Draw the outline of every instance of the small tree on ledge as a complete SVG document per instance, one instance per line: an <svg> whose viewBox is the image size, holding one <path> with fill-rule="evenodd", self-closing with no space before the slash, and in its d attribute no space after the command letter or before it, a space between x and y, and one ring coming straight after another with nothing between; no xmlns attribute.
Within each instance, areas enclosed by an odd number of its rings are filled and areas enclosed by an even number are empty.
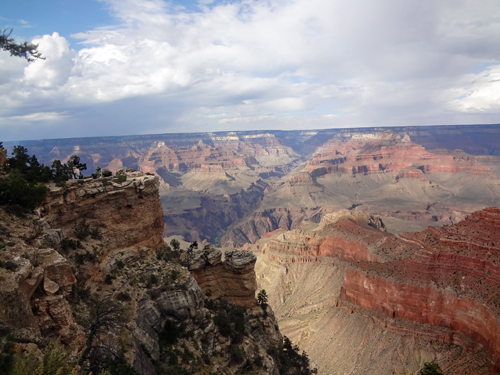
<svg viewBox="0 0 500 375"><path fill-rule="evenodd" d="M424 367L419 371L418 375L443 375L444 373L440 367L437 363L432 363L426 362L425 364L424 362Z"/></svg>
<svg viewBox="0 0 500 375"><path fill-rule="evenodd" d="M258 304L262 306L263 307L267 306L268 298L266 291L263 289L258 293L257 300Z"/></svg>

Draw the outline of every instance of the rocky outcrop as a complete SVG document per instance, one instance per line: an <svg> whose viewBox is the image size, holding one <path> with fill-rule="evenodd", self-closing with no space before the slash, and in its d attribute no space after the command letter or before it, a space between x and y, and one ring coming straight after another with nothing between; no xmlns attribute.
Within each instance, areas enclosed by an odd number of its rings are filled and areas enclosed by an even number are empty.
<svg viewBox="0 0 500 375"><path fill-rule="evenodd" d="M104 179L95 179L69 180L63 188L51 184L48 197L40 212L42 217L54 228L62 228L66 235L72 232L75 226L84 219L91 226L98 229L101 233L108 251L131 246L147 246L154 248L163 243L161 235L163 228L163 218L161 206L158 196L159 178L139 172L128 172L126 181L120 184Z"/></svg>
<svg viewBox="0 0 500 375"><path fill-rule="evenodd" d="M8 216L2 211L0 215L0 221L7 220L9 224L8 234L11 246L2 250L0 257L0 276L3 280L0 284L0 331L4 334L11 332L18 341L27 342L41 343L46 336L55 334L66 344L81 347L84 341L83 330L76 322L66 298L72 290L76 280L69 261L53 248L46 248L47 239L54 240L53 233L59 233L48 228L44 220L32 218L31 228L26 224L26 220Z"/></svg>
<svg viewBox="0 0 500 375"><path fill-rule="evenodd" d="M311 231L295 230L278 234L264 245L261 250L268 258L278 262L295 263L317 262L319 257L334 257L351 262L369 261L384 262L402 251L401 245L394 241L392 237L385 233L385 227L381 219L361 212L344 210L325 215L322 219L317 228Z"/></svg>
<svg viewBox="0 0 500 375"><path fill-rule="evenodd" d="M402 235L400 240L419 244L421 248L413 253L410 257L383 265L360 264L357 268L346 272L340 297L365 307L376 309L393 316L425 323L449 327L455 331L463 333L479 342L486 348L497 368L500 364L500 310L496 302L500 285L500 233L500 209L490 208L471 215L464 221L452 227L430 228L423 233Z"/></svg>
<svg viewBox="0 0 500 375"><path fill-rule="evenodd" d="M121 184L103 180L72 181L62 188L52 186L47 202L37 211L38 217L31 215L26 219L11 218L0 208L0 328L0 336L13 332L16 341L27 343L38 350L55 338L77 351L88 361L93 362L93 355L117 355L120 361L130 362L141 375L178 372L239 374L246 371L261 375L280 373L283 340L271 307L256 305L255 255L250 251L227 251L223 262L220 251L206 247L207 251L195 252L173 250L164 244L161 235L163 227L158 191L158 178L127 170L127 181ZM204 291L184 265L191 264L192 274L199 275Z"/></svg>
<svg viewBox="0 0 500 375"><path fill-rule="evenodd" d="M133 327L132 334L136 342L134 360L134 367L145 373L156 373L153 364L149 363L145 367L142 351L144 347L150 355L152 360L157 361L160 359L160 340L159 336L167 319L175 319L179 321L184 321L188 320L200 324L204 317L203 306L204 297L202 292L195 280L190 276L183 282L177 283L170 285L160 287L144 293L137 302L136 315Z"/></svg>
<svg viewBox="0 0 500 375"><path fill-rule="evenodd" d="M36 341L40 340L40 331L31 310L31 306L28 298L24 295L19 287L19 282L15 279L15 275L11 272L5 269L0 268L0 332L3 336L10 332L14 334L19 340L28 341Z"/></svg>
<svg viewBox="0 0 500 375"><path fill-rule="evenodd" d="M255 255L250 251L226 251L224 255L226 260L221 261L222 255L221 250L210 248L205 250L195 251L189 269L193 275L201 289L213 298L217 299L222 297L227 298L230 302L240 306L251 307L256 305L255 295L257 288L254 267L256 260Z"/></svg>

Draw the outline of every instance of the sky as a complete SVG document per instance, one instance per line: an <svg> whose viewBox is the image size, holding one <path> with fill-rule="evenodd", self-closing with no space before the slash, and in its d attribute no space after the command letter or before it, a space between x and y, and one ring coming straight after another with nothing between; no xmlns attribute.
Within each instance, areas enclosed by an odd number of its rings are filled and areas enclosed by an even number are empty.
<svg viewBox="0 0 500 375"><path fill-rule="evenodd" d="M147 0L1 0L0 5L0 29L11 30L16 42L32 41L45 58L31 63L0 50L0 141L97 136L241 130L342 128L349 127L472 124L500 124L500 0L226 0L222 1L202 0L177 1Z"/></svg>

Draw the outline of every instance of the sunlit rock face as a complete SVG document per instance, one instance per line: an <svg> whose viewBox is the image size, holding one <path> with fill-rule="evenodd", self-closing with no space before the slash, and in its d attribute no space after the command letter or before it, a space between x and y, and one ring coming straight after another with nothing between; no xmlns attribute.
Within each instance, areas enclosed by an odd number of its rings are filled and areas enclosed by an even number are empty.
<svg viewBox="0 0 500 375"><path fill-rule="evenodd" d="M41 208L41 214L53 228L61 228L67 233L72 231L84 218L91 227L99 229L109 251L120 248L147 246L154 248L162 244L163 216L158 194L159 181L157 177L139 172L129 172L126 181L120 184L112 182L104 183L102 179L95 180L91 179L76 180L68 181L65 187L50 186L50 192L45 204Z"/></svg>
<svg viewBox="0 0 500 375"><path fill-rule="evenodd" d="M358 373L370 373L371 365L382 371L417 371L423 360L435 360L450 374L472 373L477 374L497 373L500 362L500 308L498 296L500 289L500 212L499 208L487 208L470 215L458 224L441 228L430 227L422 232L391 235L385 231L380 220L359 212L341 211L326 216L316 228L277 233L258 242L255 249L259 254L256 270L259 287L266 288L283 332L295 340L311 354L311 358L327 373L335 368L357 368ZM354 364L346 360L342 354L347 355L344 340L350 340L357 348L357 356ZM387 353L376 360L370 359L369 350L381 350L380 339ZM402 358L392 356L401 349L406 353ZM326 355L327 350L341 353L331 356ZM457 357L457 350L463 354Z"/></svg>
<svg viewBox="0 0 500 375"><path fill-rule="evenodd" d="M226 297L231 303L247 307L252 307L256 305L255 295L257 287L254 268L257 257L250 251L240 250L228 251L224 254L225 260L221 260L222 254L220 250L216 249L196 250L192 264L188 267L202 290L214 298Z"/></svg>
<svg viewBox="0 0 500 375"><path fill-rule="evenodd" d="M471 337L485 347L498 368L500 361L500 308L498 297L500 289L500 210L496 208L489 208L473 214L460 223L451 227L430 228L421 233L401 235L401 241L418 244L421 249L417 250L408 258L381 265L359 264L357 268L346 272L340 298L353 302L361 306L379 310L394 317L443 326Z"/></svg>

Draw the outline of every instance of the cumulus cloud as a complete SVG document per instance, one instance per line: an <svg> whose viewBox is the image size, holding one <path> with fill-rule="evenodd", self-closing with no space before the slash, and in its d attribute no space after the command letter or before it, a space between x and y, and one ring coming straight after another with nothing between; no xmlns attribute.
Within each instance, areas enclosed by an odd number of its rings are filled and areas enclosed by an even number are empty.
<svg viewBox="0 0 500 375"><path fill-rule="evenodd" d="M46 60L39 60L25 68L24 73L24 79L27 84L35 86L36 88L51 89L57 89L61 87L67 82L71 75L75 64L76 52L69 49L69 44L67 40L56 32L51 35L45 35L41 38L34 39L33 43L38 45L38 50Z"/></svg>
<svg viewBox="0 0 500 375"><path fill-rule="evenodd" d="M29 122L31 113L65 113L65 120L75 125L75 136L186 130L208 131L233 126L237 129L270 127L275 128L432 124L497 121L500 109L499 98L500 45L497 40L500 30L500 5L497 0L483 0L480 7L475 0L412 1L386 0L379 1L363 0L354 2L313 0L245 0L220 3L204 0L198 2L199 10L193 11L164 0L101 0L120 22L118 26L98 28L72 35L82 47L78 52L70 48L67 38L56 33L33 40L47 59L28 65L21 61L7 68L0 67L0 98L8 105L0 111L0 127L12 116ZM140 112L140 124L124 126L119 112ZM86 117L108 127L99 126L82 135L80 125ZM89 113L101 113L100 119ZM8 61L1 53L0 60ZM124 121L130 123L130 115Z"/></svg>

